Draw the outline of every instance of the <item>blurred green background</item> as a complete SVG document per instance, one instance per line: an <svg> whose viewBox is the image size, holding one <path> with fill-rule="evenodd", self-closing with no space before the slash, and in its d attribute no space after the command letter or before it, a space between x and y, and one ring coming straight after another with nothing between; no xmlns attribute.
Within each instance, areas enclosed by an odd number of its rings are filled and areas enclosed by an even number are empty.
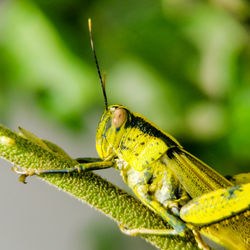
<svg viewBox="0 0 250 250"><path fill-rule="evenodd" d="M122 104L143 115L177 138L186 149L225 175L229 175L249 171L250 156L250 7L247 0L216 1L172 0L153 1L148 0L128 1L101 0L93 1L67 0L2 1L0 3L0 122L14 129L20 125L40 136L57 143L74 157L83 156L96 156L95 147L95 132L98 121L104 109L104 102L89 40L87 18L92 18L94 40L101 69L107 73L107 96L110 104ZM136 245L136 249L152 249L145 242L120 235L115 225L89 209L91 220L80 221L84 226L73 232L78 235L74 240L79 242L71 249L121 249L121 245L126 249ZM11 234L16 226L7 204L2 213L10 215L6 225L0 235L1 249L15 249L14 242L10 242ZM6 194L3 204L10 203L10 194L6 192L10 185L6 178L9 173L13 185L17 185L12 192L19 196L33 186L23 189L8 168L8 174L1 171L2 195ZM35 249L27 247L27 238L24 242L25 248L20 248L23 237L41 224L37 223L27 228L25 233L21 231L17 249ZM48 241L41 249L55 249L55 246ZM26 211L34 202L27 197L28 206L21 208ZM69 243L56 249L69 249ZM44 238L42 231L37 231L35 235ZM119 177L115 176L118 185L122 185ZM12 203L12 208L21 205L22 201L16 204ZM110 231L115 231L114 237L110 237ZM67 200L58 206L64 207ZM79 213L84 207L80 204ZM47 202L45 194L43 204ZM49 202L56 202L53 197ZM66 217L70 222L69 212ZM91 218L98 216L98 221ZM62 212L61 219L66 215ZM33 199L38 199L34 193ZM49 215L51 208L47 207ZM68 227L64 224L58 227ZM56 231L58 237L62 235ZM13 197L12 202L17 199Z"/></svg>

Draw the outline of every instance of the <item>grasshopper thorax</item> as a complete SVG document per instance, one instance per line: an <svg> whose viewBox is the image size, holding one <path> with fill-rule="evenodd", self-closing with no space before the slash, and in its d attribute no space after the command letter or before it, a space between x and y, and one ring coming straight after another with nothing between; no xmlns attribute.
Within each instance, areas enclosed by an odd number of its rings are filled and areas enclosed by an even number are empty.
<svg viewBox="0 0 250 250"><path fill-rule="evenodd" d="M125 131L126 123L128 119L130 113L128 109L123 106L119 105L110 105L104 112L102 116L97 129L96 140L96 145L97 151L99 155L102 159L109 159L113 158L116 154L116 149L119 147L120 141Z"/></svg>

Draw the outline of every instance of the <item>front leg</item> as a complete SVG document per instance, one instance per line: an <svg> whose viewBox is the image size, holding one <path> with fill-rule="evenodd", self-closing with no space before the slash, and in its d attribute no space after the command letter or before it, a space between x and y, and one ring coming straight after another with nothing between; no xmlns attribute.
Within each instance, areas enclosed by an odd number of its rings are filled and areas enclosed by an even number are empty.
<svg viewBox="0 0 250 250"><path fill-rule="evenodd" d="M13 167L12 170L16 172L17 174L21 174L19 180L24 183L26 183L25 181L27 176L40 175L47 174L66 173L78 172L78 173L82 172L86 172L96 170L104 169L109 168L114 166L114 162L112 161L100 161L99 159L93 158L82 158L77 162L83 162L78 164L71 168L55 169L41 169L23 170L17 167ZM93 160L97 160L96 162Z"/></svg>

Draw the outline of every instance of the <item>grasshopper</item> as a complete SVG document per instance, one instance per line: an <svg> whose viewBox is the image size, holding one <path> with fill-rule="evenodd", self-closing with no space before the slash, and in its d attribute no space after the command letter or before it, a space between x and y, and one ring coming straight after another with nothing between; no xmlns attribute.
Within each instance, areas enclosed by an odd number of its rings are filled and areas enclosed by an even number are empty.
<svg viewBox="0 0 250 250"><path fill-rule="evenodd" d="M197 158L183 149L180 143L173 137L159 128L140 114L133 112L121 105L108 105L105 87L105 80L102 76L97 59L92 37L91 20L89 19L90 40L102 88L105 104L105 109L98 126L96 136L96 148L101 160L86 158L78 159L79 165L69 169L56 169L24 171L16 171L25 177L29 175L39 175L49 173L66 173L78 171L90 171L113 167L121 172L122 177L125 182L134 192L138 199L169 223L173 229L156 229L144 228L130 229L120 226L121 230L125 233L131 235L150 234L167 236L168 235L177 235L184 236L187 231L191 230L199 246L204 249L210 249L200 236L202 235L229 249L250 249L250 232L249 209L250 199L248 195L250 191L249 174L239 177L233 181L228 180Z"/></svg>

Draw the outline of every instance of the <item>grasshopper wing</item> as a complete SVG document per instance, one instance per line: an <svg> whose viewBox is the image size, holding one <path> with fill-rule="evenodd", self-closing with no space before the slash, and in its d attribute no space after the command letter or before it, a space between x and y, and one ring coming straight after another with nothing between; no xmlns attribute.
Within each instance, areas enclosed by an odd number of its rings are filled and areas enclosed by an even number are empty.
<svg viewBox="0 0 250 250"><path fill-rule="evenodd" d="M203 194L216 190L220 188L226 188L232 186L232 183L224 177L210 167L194 156L186 151L180 148L176 149L178 150L173 149L170 153L168 152L162 157L162 161L173 171L180 182L191 197L194 198Z"/></svg>

